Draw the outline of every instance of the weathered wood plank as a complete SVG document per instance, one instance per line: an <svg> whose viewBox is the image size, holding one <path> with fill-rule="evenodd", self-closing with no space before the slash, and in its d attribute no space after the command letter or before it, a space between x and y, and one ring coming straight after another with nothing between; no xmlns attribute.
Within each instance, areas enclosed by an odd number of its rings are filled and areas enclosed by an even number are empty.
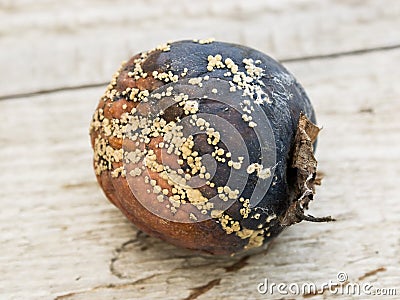
<svg viewBox="0 0 400 300"><path fill-rule="evenodd" d="M154 1L142 0L133 2L121 0L111 2L103 1L47 1L19 0L21 1L1 1L0 6L0 43L1 47L0 64L0 96L60 87L104 82L108 80L121 61L127 59L133 54L153 47L168 40L214 37L221 40L241 43L264 51L280 59L315 55L400 44L400 2L395 0L387 0L383 6L381 1L373 0L327 1L309 0L283 1L279 0L269 1L258 0L250 2L225 0L221 1L174 1L173 5L166 1Z"/></svg>
<svg viewBox="0 0 400 300"><path fill-rule="evenodd" d="M0 299L77 299L135 299L139 298L188 299L233 299L267 298L257 293L257 284L268 278L270 282L298 283L335 281L338 271L348 272L350 282L371 282L375 287L396 288L399 294L400 247L399 204L400 148L398 112L400 108L400 86L395 82L400 76L400 49L381 53L289 64L307 90L315 105L320 124L324 126L319 143L318 156L325 178L310 212L316 215L332 214L338 218L338 222L327 224L303 223L290 228L275 240L268 250L250 257L218 258L200 257L138 233L104 197L96 183L91 166L91 153L88 137L88 122L98 98L102 92L101 88L64 92L18 100L0 101L0 177L1 187L0 234ZM326 291L324 296L316 296L311 299L321 299L328 296ZM273 295L277 300L284 295Z"/></svg>

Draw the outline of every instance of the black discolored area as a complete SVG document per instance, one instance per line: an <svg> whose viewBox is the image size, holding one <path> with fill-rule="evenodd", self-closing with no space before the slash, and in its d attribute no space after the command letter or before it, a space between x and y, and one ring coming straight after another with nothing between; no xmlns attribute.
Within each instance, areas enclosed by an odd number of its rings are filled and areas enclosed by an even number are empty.
<svg viewBox="0 0 400 300"><path fill-rule="evenodd" d="M207 57L210 55L214 56L218 54L225 58L229 57L236 62L242 62L244 58L249 58L262 61L259 65L264 71L261 79L265 86L262 87L271 100L270 104L261 106L272 127L276 144L276 166L274 170L274 184L270 186L268 191L255 208L254 213L260 214L259 219L247 218L240 221L247 228L255 229L270 215L282 216L287 210L290 204L293 179L288 180L292 175L292 171L288 166L291 160L291 154L300 114L305 114L312 122L316 121L315 114L310 101L304 90L289 71L281 64L262 52L240 45L218 42L203 45L189 41L181 41L171 44L171 51L154 53L154 58L156 65L161 66L161 70L177 73L183 72L185 68L189 69L185 78L193 78L207 75L213 78L219 78L223 80L232 80L232 77L225 76L226 69L215 69L211 72L207 70ZM251 157L251 161L256 161L260 153L259 146L254 131L243 123L240 115L220 104L209 102L201 102L200 111L217 114L225 118L239 130L245 138L246 145ZM250 196L257 180L256 176L251 175L242 194L245 198ZM226 182L226 172L230 172L221 165L218 174L220 174L219 183ZM226 212L237 218L241 218L238 213L239 205L234 205ZM271 232L277 234L283 229L277 221L274 229L272 225ZM239 71L246 72L244 65L238 63Z"/></svg>

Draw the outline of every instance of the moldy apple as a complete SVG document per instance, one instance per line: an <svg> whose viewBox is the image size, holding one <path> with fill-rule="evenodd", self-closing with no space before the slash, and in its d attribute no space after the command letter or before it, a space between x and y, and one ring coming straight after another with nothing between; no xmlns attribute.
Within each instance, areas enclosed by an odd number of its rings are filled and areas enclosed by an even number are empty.
<svg viewBox="0 0 400 300"><path fill-rule="evenodd" d="M313 197L317 164L313 151L319 129L315 124L315 113L305 92L293 76L282 65L263 53L244 46L208 40L170 42L152 50L139 53L123 64L113 77L94 114L89 131L94 152L94 167L98 182L111 202L116 206L141 230L175 245L205 253L218 254L232 254L263 245L286 227L303 220L316 221L328 221L332 218L316 218L304 213Z"/></svg>

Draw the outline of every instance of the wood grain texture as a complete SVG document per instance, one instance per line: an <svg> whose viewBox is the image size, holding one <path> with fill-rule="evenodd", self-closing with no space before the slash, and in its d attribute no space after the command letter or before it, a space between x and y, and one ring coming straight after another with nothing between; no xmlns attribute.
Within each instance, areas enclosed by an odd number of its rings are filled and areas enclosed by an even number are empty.
<svg viewBox="0 0 400 300"><path fill-rule="evenodd" d="M288 65L304 84L314 102L321 123L324 127L320 138L318 156L325 179L312 206L312 213L316 215L332 214L339 218L337 222L329 224L302 223L287 230L266 251L250 257L218 258L200 257L138 233L102 195L93 175L87 129L90 116L102 89L89 89L18 100L0 101L1 123L0 180L3 184L0 192L2 204L0 230L2 279L0 293L9 299L52 299L58 295L60 299L117 299L156 298L165 295L167 299L184 299L210 283L213 287L203 294L199 293L197 299L242 299L260 297L255 287L266 277L275 282L297 282L312 281L319 283L335 278L337 272L346 271L352 281L382 266L386 270L365 278L380 287L398 287L400 256L399 207L398 203L400 167L399 121L397 115L400 105L400 87L394 83L394 78L400 78L400 70L396 62L400 61L400 51L389 52Z"/></svg>
<svg viewBox="0 0 400 300"><path fill-rule="evenodd" d="M259 295L256 286L266 278L273 283L335 282L338 271L347 272L350 282L370 283L377 288L397 288L397 299L400 292L400 185L400 121L398 115L400 108L400 49L325 59L317 59L288 63L288 67L305 87L315 107L319 123L324 128L320 135L317 156L324 179L309 213L317 216L332 215L338 219L336 223L322 224L301 223L286 230L261 253L230 258L198 256L140 233L105 198L96 182L92 167L88 131L89 121L99 98L105 87L63 91L30 97L0 101L0 202L0 299L288 299L305 297L290 295ZM117 1L113 10L107 1L63 2L27 1L2 1L0 24L1 53L0 94L95 82L107 79L121 60L131 53L175 36L212 35L226 39L228 27L248 24L242 32L234 31L233 40L263 49L281 57L329 53L337 51L379 46L400 42L398 33L394 31L399 21L397 0L383 6L380 1L368 1L368 6L358 1L328 1L324 4L315 1L275 2L254 1L254 6L243 6L242 13L223 0L206 8L193 2L168 8L169 20L166 27L156 26L146 18L136 19L142 14L129 14L120 7L128 2ZM136 11L153 15L156 20L166 13L155 1L137 1ZM286 37L279 35L279 28L251 33L257 22L280 22L287 33ZM179 9L184 10L182 26L169 31L169 25L178 23ZM331 296L326 290L322 295L311 296L304 299L325 299ZM132 30L138 23L148 35ZM292 26L296 20L301 23L308 19L303 28ZM227 6L224 21L220 21L220 12ZM90 3L93 7L95 2L99 4L92 10L85 9ZM345 294L341 299L360 298ZM299 29L299 38L295 39L295 29ZM216 24L227 24L222 28L216 28ZM325 35L333 31L332 40ZM257 39L258 34L265 35L265 39ZM83 49L78 41L86 41ZM196 17L200 22L188 22ZM231 20L232 14L239 19Z"/></svg>
<svg viewBox="0 0 400 300"><path fill-rule="evenodd" d="M191 1L177 0L171 5L170 1L141 0L133 2L125 0L109 1L86 1L22 0L14 1L2 0L0 4L0 41L1 47L0 64L2 68L0 75L0 95L16 94L64 86L74 86L108 81L118 64L137 52L149 49L168 40L172 40L214 37L219 40L240 43L259 49L280 59L327 54L338 52L400 44L398 29L400 25L400 2L395 0L386 0L384 5L378 0L333 0L319 1L315 0L273 1L255 0L249 3L238 0L206 1Z"/></svg>

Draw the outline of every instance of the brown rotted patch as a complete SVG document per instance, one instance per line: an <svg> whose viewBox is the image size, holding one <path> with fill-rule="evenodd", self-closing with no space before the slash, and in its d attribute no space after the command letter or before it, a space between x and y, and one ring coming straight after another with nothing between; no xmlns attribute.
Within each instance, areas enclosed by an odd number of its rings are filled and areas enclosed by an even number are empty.
<svg viewBox="0 0 400 300"><path fill-rule="evenodd" d="M151 76L153 71L163 71L156 63L159 52L158 50L143 60L140 59L140 54L133 57L127 62L126 62L121 70L117 79L117 83L115 87L117 91L122 92L129 88L137 88L140 90L147 90L152 91L157 88L158 88L165 84ZM130 72L133 72L138 61L143 70L143 73L147 73L147 76L144 78L135 78L129 75Z"/></svg>
<svg viewBox="0 0 400 300"><path fill-rule="evenodd" d="M232 254L242 249L248 241L241 239L233 234L228 235L214 219L196 223L183 223L173 222L160 217L152 213L148 210L136 199L131 190L126 179L122 177L112 178L109 171L102 173L100 181L106 195L116 206L120 208L124 215L140 229L150 235L158 237L177 246L199 251L199 252L215 254Z"/></svg>

